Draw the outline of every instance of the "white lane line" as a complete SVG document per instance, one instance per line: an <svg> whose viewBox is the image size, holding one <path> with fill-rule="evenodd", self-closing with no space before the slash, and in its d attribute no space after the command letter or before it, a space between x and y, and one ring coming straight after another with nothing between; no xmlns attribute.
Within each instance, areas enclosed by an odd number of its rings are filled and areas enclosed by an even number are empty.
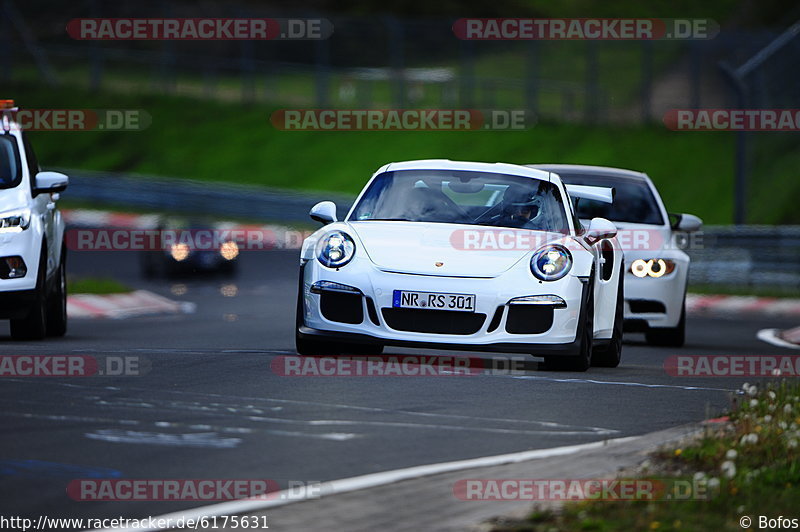
<svg viewBox="0 0 800 532"><path fill-rule="evenodd" d="M237 447L243 440L239 438L222 437L215 432L176 434L123 430L119 429L104 429L84 434L85 438L96 440L115 443L155 445L184 447L221 448L227 449Z"/></svg>
<svg viewBox="0 0 800 532"><path fill-rule="evenodd" d="M574 454L578 452L602 447L606 445L623 443L637 439L639 436L614 439L576 445L504 454L471 459L425 465L399 469L336 480L321 483L313 495L298 496L290 490L283 490L275 495L275 499L265 500L246 499L210 505L183 512L176 512L155 517L152 521L175 522L180 518L198 520L203 517L239 514L263 510L306 500L317 500L323 497L377 487L415 478L468 469L493 466ZM135 529L142 531L151 531L164 530L164 527ZM135 530L131 528L116 528L115 531L124 530Z"/></svg>
<svg viewBox="0 0 800 532"><path fill-rule="evenodd" d="M757 332L757 338L760 340L775 346L798 350L800 349L800 345L789 342L783 339L779 336L780 330L772 328L770 329L762 329Z"/></svg>
<svg viewBox="0 0 800 532"><path fill-rule="evenodd" d="M693 386L641 383L629 381L609 381L589 379L544 377L525 375L523 376L513 376L512 378L518 379L537 380L541 380L564 383L576 383L593 384L610 385L655 388L677 389L695 391L712 391L737 392L740 390Z"/></svg>
<svg viewBox="0 0 800 532"><path fill-rule="evenodd" d="M185 396L198 396L226 400L239 400L249 402L262 402L308 406L315 409L331 407L359 411L433 418L464 419L476 421L499 422L518 424L527 424L551 428L559 428L583 431L590 431L605 435L614 429L599 427L572 425L546 421L491 417L483 417L455 414L444 414L429 412L420 412L405 410L398 410L376 407L361 406L298 400L216 394L211 393L161 389L157 392ZM52 382L51 385L73 388L97 390L98 387L72 383ZM155 390L144 388L126 387L125 391L130 393L137 392L152 394ZM5 382L30 383L33 381L17 378L8 378ZM100 387L101 389L120 391L118 387ZM202 406L204 410L208 410L207 405L195 403ZM151 398L149 402L157 402Z"/></svg>

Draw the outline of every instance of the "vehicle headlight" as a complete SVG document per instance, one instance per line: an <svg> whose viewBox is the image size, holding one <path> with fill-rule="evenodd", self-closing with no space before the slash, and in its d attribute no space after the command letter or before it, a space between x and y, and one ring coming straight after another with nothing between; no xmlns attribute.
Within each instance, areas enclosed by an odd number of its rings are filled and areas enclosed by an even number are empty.
<svg viewBox="0 0 800 532"><path fill-rule="evenodd" d="M675 262L668 259L651 259L647 260L641 259L636 259L631 265L630 270L636 277L643 278L648 276L654 278L658 278L671 273L675 270Z"/></svg>
<svg viewBox="0 0 800 532"><path fill-rule="evenodd" d="M220 250L220 254L224 259L229 261L234 259L238 256L239 252L239 248L235 241L227 241L221 244Z"/></svg>
<svg viewBox="0 0 800 532"><path fill-rule="evenodd" d="M334 231L323 238L320 242L317 255L319 262L325 266L333 268L338 268L347 264L353 257L355 253L355 245L353 239L346 233L339 231Z"/></svg>
<svg viewBox="0 0 800 532"><path fill-rule="evenodd" d="M188 257L190 252L190 246L186 243L173 243L170 248L170 253L173 259L179 262L184 260Z"/></svg>
<svg viewBox="0 0 800 532"><path fill-rule="evenodd" d="M25 210L1 213L0 214L0 232L19 232L28 228L31 220L31 211L27 209Z"/></svg>
<svg viewBox="0 0 800 532"><path fill-rule="evenodd" d="M566 248L560 245L549 245L535 252L530 261L530 268L533 274L542 281L554 281L563 278L570 271L573 261L571 254Z"/></svg>

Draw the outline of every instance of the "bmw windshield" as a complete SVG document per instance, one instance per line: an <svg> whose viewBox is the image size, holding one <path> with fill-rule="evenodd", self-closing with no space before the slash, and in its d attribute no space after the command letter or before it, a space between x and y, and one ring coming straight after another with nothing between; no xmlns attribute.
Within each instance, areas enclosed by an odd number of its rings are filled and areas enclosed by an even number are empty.
<svg viewBox="0 0 800 532"><path fill-rule="evenodd" d="M656 200L646 181L624 177L572 174L564 174L557 172L565 184L587 185L602 187L613 187L615 191L614 202L610 204L584 199L577 200L576 215L581 219L591 219L597 217L605 218L613 222L622 222L659 225L663 225L664 221Z"/></svg>
<svg viewBox="0 0 800 532"><path fill-rule="evenodd" d="M533 178L494 173L444 170L403 170L382 173L374 179L350 215L349 221L376 221L387 220L438 223L448 223L517 228L552 232L569 233L569 227L563 201L557 186L549 182Z"/></svg>

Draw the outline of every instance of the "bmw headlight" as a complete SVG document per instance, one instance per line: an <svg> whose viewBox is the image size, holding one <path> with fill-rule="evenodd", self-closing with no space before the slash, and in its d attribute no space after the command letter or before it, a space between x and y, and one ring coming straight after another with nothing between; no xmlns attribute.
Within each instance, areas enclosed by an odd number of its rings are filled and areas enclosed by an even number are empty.
<svg viewBox="0 0 800 532"><path fill-rule="evenodd" d="M31 211L26 209L20 211L0 213L0 232L19 232L25 229L30 225L31 217Z"/></svg>
<svg viewBox="0 0 800 532"><path fill-rule="evenodd" d="M571 254L566 248L560 245L550 245L542 248L533 254L531 259L530 268L533 274L539 279L545 281L554 281L563 278L570 271L573 261Z"/></svg>
<svg viewBox="0 0 800 532"><path fill-rule="evenodd" d="M353 239L346 233L339 231L334 231L323 238L319 244L317 256L319 262L325 266L333 268L338 268L347 264L353 257L355 253L355 245Z"/></svg>
<svg viewBox="0 0 800 532"><path fill-rule="evenodd" d="M675 262L668 259L648 259L650 260L636 259L631 265L631 273L637 277L642 278L647 277L658 278L671 273L675 270Z"/></svg>

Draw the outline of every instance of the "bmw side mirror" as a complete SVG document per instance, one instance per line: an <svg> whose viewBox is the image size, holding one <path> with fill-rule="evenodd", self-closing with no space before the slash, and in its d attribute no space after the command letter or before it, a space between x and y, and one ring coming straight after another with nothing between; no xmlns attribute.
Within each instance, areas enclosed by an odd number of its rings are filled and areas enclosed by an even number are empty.
<svg viewBox="0 0 800 532"><path fill-rule="evenodd" d="M589 227L584 236L585 241L589 244L592 245L601 240L608 239L615 237L617 233L617 228L612 222L604 218L597 217L591 220Z"/></svg>
<svg viewBox="0 0 800 532"><path fill-rule="evenodd" d="M64 191L67 188L69 180L68 176L58 172L43 171L37 173L34 179L34 185L33 189L34 195L41 193L56 193Z"/></svg>
<svg viewBox="0 0 800 532"><path fill-rule="evenodd" d="M334 202L328 201L322 201L313 206L308 215L314 220L326 225L337 221L336 212L336 206Z"/></svg>
<svg viewBox="0 0 800 532"><path fill-rule="evenodd" d="M694 232L700 230L702 227L703 222L699 217L689 214L672 214L676 219L671 225L673 230L685 232Z"/></svg>

